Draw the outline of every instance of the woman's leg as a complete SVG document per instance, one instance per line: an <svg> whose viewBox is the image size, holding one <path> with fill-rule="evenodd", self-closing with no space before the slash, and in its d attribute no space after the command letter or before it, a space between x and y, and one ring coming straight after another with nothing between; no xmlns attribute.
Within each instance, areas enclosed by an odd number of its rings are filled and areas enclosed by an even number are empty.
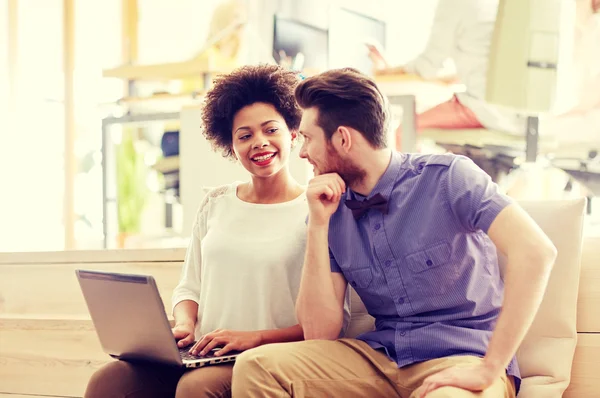
<svg viewBox="0 0 600 398"><path fill-rule="evenodd" d="M231 397L231 384L232 380L233 364L218 364L220 365L208 366L188 371L182 376L177 386L175 398L218 398Z"/></svg>
<svg viewBox="0 0 600 398"><path fill-rule="evenodd" d="M453 98L434 107L416 116L417 131L419 132L425 129L433 128L448 129L458 129L483 128L483 126L471 110L459 102L455 95ZM399 152L401 149L402 125L400 125L396 131L396 148Z"/></svg>
<svg viewBox="0 0 600 398"><path fill-rule="evenodd" d="M178 382L185 369L156 364L148 363L134 363L122 361L115 361L106 365L94 373L89 382L84 397L87 398L155 398L174 397Z"/></svg>

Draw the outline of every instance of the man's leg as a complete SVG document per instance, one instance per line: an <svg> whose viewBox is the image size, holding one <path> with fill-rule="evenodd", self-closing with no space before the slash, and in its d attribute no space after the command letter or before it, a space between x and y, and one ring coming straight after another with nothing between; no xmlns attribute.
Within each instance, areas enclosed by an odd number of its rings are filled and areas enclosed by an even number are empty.
<svg viewBox="0 0 600 398"><path fill-rule="evenodd" d="M416 388L410 396L410 398L420 398L421 386L423 382L427 377L452 366L473 365L481 361L481 358L470 356L454 356L424 362L399 369L400 382L404 385L410 388ZM427 396L427 398L515 398L515 386L512 378L504 374L503 376L494 381L492 385L485 390L480 392L473 392L453 387L442 387L431 392Z"/></svg>
<svg viewBox="0 0 600 398"><path fill-rule="evenodd" d="M231 397L231 385L233 369L233 364L218 364L220 365L207 366L187 371L181 378L178 383L175 398L220 398Z"/></svg>
<svg viewBox="0 0 600 398"><path fill-rule="evenodd" d="M109 363L94 373L89 382L84 397L87 398L117 398L121 397L134 398L161 398L167 396L174 396L177 384L184 371L183 369L156 364L144 363L133 363L122 361L114 361Z"/></svg>
<svg viewBox="0 0 600 398"><path fill-rule="evenodd" d="M396 382L398 373L397 365L384 354L369 347L366 343L351 338L333 341L315 340L293 343L275 344L267 345L247 351L237 358L234 368L232 389L233 397L349 397L408 397L410 391L399 387Z"/></svg>

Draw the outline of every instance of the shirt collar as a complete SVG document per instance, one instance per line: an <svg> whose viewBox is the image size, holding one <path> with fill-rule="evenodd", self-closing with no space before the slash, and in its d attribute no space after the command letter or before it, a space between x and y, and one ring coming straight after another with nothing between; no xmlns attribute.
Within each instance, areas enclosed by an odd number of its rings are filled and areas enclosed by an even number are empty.
<svg viewBox="0 0 600 398"><path fill-rule="evenodd" d="M344 199L348 199L361 200L368 199L379 193L388 201L395 184L403 162L405 157L401 152L392 151L389 164L386 170L380 178L371 192L366 197L349 189L346 192Z"/></svg>

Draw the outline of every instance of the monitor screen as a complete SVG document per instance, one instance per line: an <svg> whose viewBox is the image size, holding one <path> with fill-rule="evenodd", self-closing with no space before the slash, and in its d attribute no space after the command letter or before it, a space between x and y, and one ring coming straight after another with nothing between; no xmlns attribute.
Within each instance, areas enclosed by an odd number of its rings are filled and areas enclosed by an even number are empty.
<svg viewBox="0 0 600 398"><path fill-rule="evenodd" d="M329 64L330 68L352 67L357 69L364 73L371 75L373 68L372 62L368 56L367 42L371 43L376 42L384 49L386 44L386 26L385 22L353 11L342 8L332 8L329 32L330 47L329 58Z"/></svg>
<svg viewBox="0 0 600 398"><path fill-rule="evenodd" d="M328 53L329 43L327 31L298 21L275 16L274 24L273 57L277 63L297 71L303 71L308 70L316 72L325 71L328 67Z"/></svg>

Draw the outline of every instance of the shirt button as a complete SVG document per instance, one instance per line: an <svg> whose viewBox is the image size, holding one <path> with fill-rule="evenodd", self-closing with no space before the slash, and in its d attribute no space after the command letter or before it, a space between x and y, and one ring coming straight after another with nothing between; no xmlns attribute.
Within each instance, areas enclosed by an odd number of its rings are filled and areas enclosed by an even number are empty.
<svg viewBox="0 0 600 398"><path fill-rule="evenodd" d="M405 336L406 334L406 332L405 331L401 331L400 334L400 336Z"/></svg>
<svg viewBox="0 0 600 398"><path fill-rule="evenodd" d="M375 230L379 230L381 226L379 223L374 226Z"/></svg>
<svg viewBox="0 0 600 398"><path fill-rule="evenodd" d="M432 266L433 264L432 260L428 259L426 262L427 267L428 266Z"/></svg>
<svg viewBox="0 0 600 398"><path fill-rule="evenodd" d="M389 267L391 265L391 261L390 260L386 260L385 262L385 266Z"/></svg>
<svg viewBox="0 0 600 398"><path fill-rule="evenodd" d="M355 286L357 285L355 281L352 281L351 284L353 287L357 287Z"/></svg>
<svg viewBox="0 0 600 398"><path fill-rule="evenodd" d="M399 304L404 304L405 301L404 298L399 298L398 301Z"/></svg>

